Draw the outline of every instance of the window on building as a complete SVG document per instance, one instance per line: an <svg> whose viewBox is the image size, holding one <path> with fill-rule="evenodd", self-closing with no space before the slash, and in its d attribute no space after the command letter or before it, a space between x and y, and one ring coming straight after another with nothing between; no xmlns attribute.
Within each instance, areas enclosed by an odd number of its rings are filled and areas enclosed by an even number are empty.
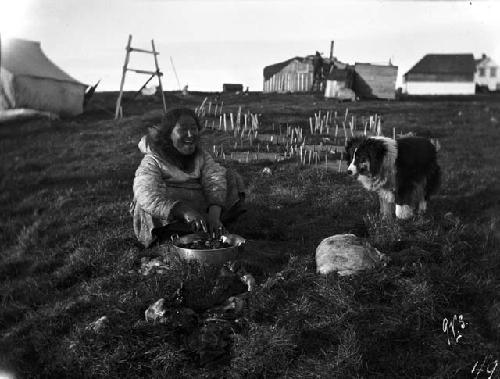
<svg viewBox="0 0 500 379"><path fill-rule="evenodd" d="M482 66L480 69L479 67L479 75L480 77L484 77L485 75L485 70Z"/></svg>
<svg viewBox="0 0 500 379"><path fill-rule="evenodd" d="M491 67L490 70L490 77L496 77L497 73L497 68L495 67Z"/></svg>

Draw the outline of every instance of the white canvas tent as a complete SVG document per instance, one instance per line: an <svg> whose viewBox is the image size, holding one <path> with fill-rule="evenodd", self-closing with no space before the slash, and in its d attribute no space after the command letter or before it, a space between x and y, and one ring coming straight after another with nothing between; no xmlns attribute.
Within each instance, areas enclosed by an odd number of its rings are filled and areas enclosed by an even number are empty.
<svg viewBox="0 0 500 379"><path fill-rule="evenodd" d="M15 109L32 109L45 112L49 112L63 116L73 116L83 112L83 105L84 93L87 86L77 81L63 71L50 60L44 53L41 48L40 42L17 39L1 41L0 54L0 114Z"/></svg>

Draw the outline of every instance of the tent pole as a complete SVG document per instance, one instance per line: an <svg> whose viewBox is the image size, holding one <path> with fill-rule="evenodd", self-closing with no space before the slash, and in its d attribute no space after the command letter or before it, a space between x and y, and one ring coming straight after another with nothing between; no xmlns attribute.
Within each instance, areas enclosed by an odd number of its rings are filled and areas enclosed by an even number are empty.
<svg viewBox="0 0 500 379"><path fill-rule="evenodd" d="M178 84L179 90L180 91L182 90L181 87L179 79L175 68L172 56L170 56L170 59L173 70Z"/></svg>
<svg viewBox="0 0 500 379"><path fill-rule="evenodd" d="M158 77L159 86L161 93L163 105L163 110L165 114L166 112L166 103L161 80L161 75L158 63L157 54L156 52L154 40L151 40L152 48L152 49L154 56L156 70L156 74Z"/></svg>

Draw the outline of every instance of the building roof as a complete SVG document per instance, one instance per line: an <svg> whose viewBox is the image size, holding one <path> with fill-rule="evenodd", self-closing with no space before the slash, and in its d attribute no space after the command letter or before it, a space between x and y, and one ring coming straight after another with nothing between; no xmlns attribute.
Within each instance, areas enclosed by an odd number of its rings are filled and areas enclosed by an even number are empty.
<svg viewBox="0 0 500 379"><path fill-rule="evenodd" d="M280 71L289 64L295 60L297 60L302 63L303 62L308 62L312 59L308 57L297 57L299 56L292 58L279 63L278 63L264 67L264 71L263 73L266 80L270 78L275 74Z"/></svg>
<svg viewBox="0 0 500 379"><path fill-rule="evenodd" d="M494 60L490 57L484 54L481 57L481 58L475 60L476 67L494 67L498 66Z"/></svg>
<svg viewBox="0 0 500 379"><path fill-rule="evenodd" d="M476 66L482 62L490 59L487 55L483 53L481 57L477 59L475 59L475 62Z"/></svg>
<svg viewBox="0 0 500 379"><path fill-rule="evenodd" d="M409 74L440 74L463 75L469 75L475 73L475 62L473 54L427 54L406 73Z"/></svg>
<svg viewBox="0 0 500 379"><path fill-rule="evenodd" d="M292 62L296 60L301 63L308 63L312 64L313 59L315 55L307 55L309 56L301 57L297 56L279 63L278 63L264 67L264 79L267 80L287 66ZM338 58L333 57L333 59L323 57L323 64L329 65L334 64L336 68L343 69L348 65L336 59Z"/></svg>

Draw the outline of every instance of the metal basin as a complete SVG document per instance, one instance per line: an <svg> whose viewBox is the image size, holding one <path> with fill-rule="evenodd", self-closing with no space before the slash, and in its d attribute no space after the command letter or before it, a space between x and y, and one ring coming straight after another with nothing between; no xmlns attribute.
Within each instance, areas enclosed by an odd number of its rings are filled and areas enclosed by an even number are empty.
<svg viewBox="0 0 500 379"><path fill-rule="evenodd" d="M220 265L228 261L238 259L244 247L245 242L246 242L244 238L235 234L225 234L221 236L222 240L232 246L216 249L194 249L178 246L189 244L198 241L202 241L207 239L207 235L202 233L194 233L178 237L173 239L172 243L174 251L178 254L180 258L187 260L196 260L201 263L215 265Z"/></svg>

